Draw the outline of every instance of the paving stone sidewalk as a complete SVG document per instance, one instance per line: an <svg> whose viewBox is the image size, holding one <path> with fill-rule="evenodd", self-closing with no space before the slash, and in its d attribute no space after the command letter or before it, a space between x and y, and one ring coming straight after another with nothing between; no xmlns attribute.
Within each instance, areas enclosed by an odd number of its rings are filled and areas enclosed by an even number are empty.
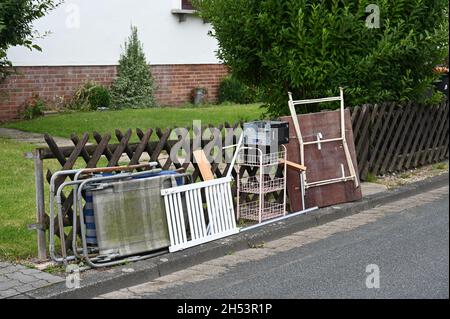
<svg viewBox="0 0 450 319"><path fill-rule="evenodd" d="M0 262L0 299L11 298L33 290L39 288L41 288L56 283L64 281L64 278L49 274L38 270L25 267L21 265L17 265L5 262Z"/></svg>
<svg viewBox="0 0 450 319"><path fill-rule="evenodd" d="M0 128L0 137L15 140L19 142L29 143L34 144L39 147L43 147L47 145L44 139L44 134L27 132L22 131L14 129L4 128ZM61 147L68 146L73 146L73 142L69 139L62 138L56 137L58 138L54 138L56 143Z"/></svg>
<svg viewBox="0 0 450 319"><path fill-rule="evenodd" d="M0 299L11 298L33 290L37 288L41 288L51 284L60 282L64 280L63 278L56 276L34 269L28 268L24 266L0 261ZM44 146L45 142L42 134L24 132L14 129L0 128L0 137L12 139L21 142L31 143L40 146ZM71 141L66 139L58 139L57 142L59 145L66 146L70 145Z"/></svg>

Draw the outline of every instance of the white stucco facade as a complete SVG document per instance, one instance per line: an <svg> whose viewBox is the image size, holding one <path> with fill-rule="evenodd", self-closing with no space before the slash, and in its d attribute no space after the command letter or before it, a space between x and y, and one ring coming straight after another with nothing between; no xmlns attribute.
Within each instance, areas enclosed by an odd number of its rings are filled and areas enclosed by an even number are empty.
<svg viewBox="0 0 450 319"><path fill-rule="evenodd" d="M50 30L50 34L36 42L43 49L42 53L18 47L12 48L8 51L8 56L15 66L42 66L113 65L117 64L124 42L130 34L130 25L138 26L140 40L143 42L147 58L150 64L154 65L167 64L215 64L220 62L216 59L217 41L208 35L211 25L204 23L202 19L194 16L188 16L186 22L180 22L178 16L172 13L172 9L181 9L181 0L66 0L62 5L43 18L35 22L35 28L42 33Z"/></svg>

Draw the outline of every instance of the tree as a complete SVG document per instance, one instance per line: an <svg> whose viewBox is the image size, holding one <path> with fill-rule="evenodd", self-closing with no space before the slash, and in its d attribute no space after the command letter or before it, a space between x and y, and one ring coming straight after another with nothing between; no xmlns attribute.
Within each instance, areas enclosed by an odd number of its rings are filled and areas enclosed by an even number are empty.
<svg viewBox="0 0 450 319"><path fill-rule="evenodd" d="M12 62L8 60L7 53L8 48L15 46L25 46L31 50L35 49L40 51L41 49L38 45L34 44L34 39L44 36L37 33L33 28L33 21L42 17L61 3L61 1L49 0L0 0L0 79L4 78L9 73Z"/></svg>
<svg viewBox="0 0 450 319"><path fill-rule="evenodd" d="M231 68L233 75L248 85L259 85L270 112L275 115L288 113L287 104L287 92L292 91L296 99L324 97L337 95L339 86L345 87L347 105L391 101L420 100L436 78L433 69L435 65L441 63L448 54L448 9L446 0L381 0L376 2L380 10L380 28L367 28L366 19L371 20L376 11L367 13L366 9L373 8L371 0L319 0L196 0L195 4L204 18L211 22L214 29L211 34L219 40L218 56ZM318 108L304 110L311 111Z"/></svg>
<svg viewBox="0 0 450 319"><path fill-rule="evenodd" d="M152 76L144 53L143 46L138 37L138 31L136 27L131 27L131 34L124 46L124 52L120 57L118 69L118 76L111 88L113 103L114 108L132 108L151 107L155 105L153 97L154 85Z"/></svg>

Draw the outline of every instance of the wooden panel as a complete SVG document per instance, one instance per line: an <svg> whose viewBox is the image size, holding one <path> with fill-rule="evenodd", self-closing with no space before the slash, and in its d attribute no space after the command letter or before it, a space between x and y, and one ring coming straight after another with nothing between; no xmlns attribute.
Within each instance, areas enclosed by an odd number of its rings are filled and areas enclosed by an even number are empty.
<svg viewBox="0 0 450 319"><path fill-rule="evenodd" d="M424 110L424 115L421 122L421 125L417 134L411 150L411 152L408 157L408 160L406 164L407 169L414 168L418 167L417 166L418 158L423 145L426 138L429 125L429 123L431 116L430 111L428 108Z"/></svg>
<svg viewBox="0 0 450 319"><path fill-rule="evenodd" d="M446 157L448 160L448 153L447 155L449 143L448 137L449 139L449 124L448 117L445 117L445 121L443 121L444 126L442 131L440 132L440 136L437 137L439 141L437 147L435 154L433 158L435 162L444 160ZM447 106L447 116L448 114L448 104Z"/></svg>
<svg viewBox="0 0 450 319"><path fill-rule="evenodd" d="M209 181L214 179L214 176L211 169L211 166L203 150L198 150L193 152L194 157L196 162L198 166L203 180L205 181Z"/></svg>
<svg viewBox="0 0 450 319"><path fill-rule="evenodd" d="M368 141L369 137L370 122L371 110L371 106L365 104L362 108L358 108L357 113L359 113L359 117L353 117L352 115L353 129L355 142L357 154L359 170L360 178L365 179L368 173L369 145Z"/></svg>
<svg viewBox="0 0 450 319"><path fill-rule="evenodd" d="M405 112L404 108L399 108L395 111L396 115L396 120L392 123L391 134L388 134L393 137L388 139L387 143L389 144L389 148L387 150L383 160L381 157L382 164L380 170L380 174L384 174L388 171L388 166L392 160L395 156L395 149L400 146L397 144L405 125L407 124L406 120L408 117L408 112ZM400 115L401 117L397 122L397 120Z"/></svg>
<svg viewBox="0 0 450 319"><path fill-rule="evenodd" d="M433 145L439 135L438 133L439 125L443 122L443 118L446 116L445 113L446 108L442 105L441 105L434 107L434 112L432 120L433 126L427 140L427 144L425 148L426 151L423 154L421 159L420 160L420 164L423 165L430 164L429 155L433 150Z"/></svg>
<svg viewBox="0 0 450 319"><path fill-rule="evenodd" d="M341 164L343 164L346 176L350 175L343 147L342 142L322 143L322 150L318 149L317 145L311 145L305 146L305 165L307 168L307 178L309 183L320 180L330 179L341 177ZM352 180L348 182L333 184L324 186L311 188L306 191L306 208L310 208L315 206L324 207L345 202L355 201L362 198L361 187L356 188ZM330 139L340 137L340 111L335 111L301 115L298 116L300 125L305 142L316 141L316 133L322 133L324 139ZM298 211L302 210L300 182L300 176L297 171L289 170L287 176L288 191L291 211ZM287 147L288 151L288 160L300 164L299 144L291 117L283 117L282 120L290 123L290 142ZM345 114L346 128L346 137L348 141L349 150L357 172L358 172L356 155L350 111L346 110Z"/></svg>
<svg viewBox="0 0 450 319"><path fill-rule="evenodd" d="M378 174L377 167L377 160L382 151L383 144L385 145L386 136L386 132L389 127L391 117L393 113L394 107L388 104L383 104L380 109L380 113L377 115L377 119L376 126L372 132L371 136L371 140L373 147L371 150L371 156L369 161L370 163L370 171L375 174Z"/></svg>
<svg viewBox="0 0 450 319"><path fill-rule="evenodd" d="M395 150L388 168L388 172L394 172L399 159L399 157L402 153L406 139L408 135L412 128L414 116L414 113L409 111L412 109L412 105L408 104L404 109L403 107L403 113L408 117L404 125L398 128L397 132L401 136L395 148Z"/></svg>
<svg viewBox="0 0 450 319"><path fill-rule="evenodd" d="M419 108L416 112L413 112L415 118L414 119L413 123L414 123L412 128L409 132L407 141L405 145L399 161L397 165L397 170L400 171L404 169L407 169L406 160L410 152L410 149L411 145L415 139L415 135L420 124L422 120L423 111L424 110Z"/></svg>

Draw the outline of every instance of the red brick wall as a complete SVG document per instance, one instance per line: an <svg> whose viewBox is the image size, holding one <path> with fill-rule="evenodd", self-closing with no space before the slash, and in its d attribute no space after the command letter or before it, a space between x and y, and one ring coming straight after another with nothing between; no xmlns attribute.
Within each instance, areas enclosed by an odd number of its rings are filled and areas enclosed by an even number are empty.
<svg viewBox="0 0 450 319"><path fill-rule="evenodd" d="M219 89L219 85L221 81L228 73L228 69L224 65L210 64L205 64L201 65L164 65L152 66L152 72L157 88L155 94L156 101L159 105L172 106L181 105L190 101L192 88L203 87L208 90L208 100L211 102L216 102L218 97Z"/></svg>
<svg viewBox="0 0 450 319"><path fill-rule="evenodd" d="M37 94L49 104L57 104L64 100L69 100L75 91L88 80L104 85L109 86L116 76L116 66L63 66L59 67L16 67L17 73L10 76L0 84L0 121L16 119L21 109L29 98ZM208 91L208 101L213 102L217 101L219 82L229 73L224 65L204 64L202 65L162 65L150 66L156 85L155 99L159 105L168 106L178 106L190 101L191 90L196 87L205 87Z"/></svg>

